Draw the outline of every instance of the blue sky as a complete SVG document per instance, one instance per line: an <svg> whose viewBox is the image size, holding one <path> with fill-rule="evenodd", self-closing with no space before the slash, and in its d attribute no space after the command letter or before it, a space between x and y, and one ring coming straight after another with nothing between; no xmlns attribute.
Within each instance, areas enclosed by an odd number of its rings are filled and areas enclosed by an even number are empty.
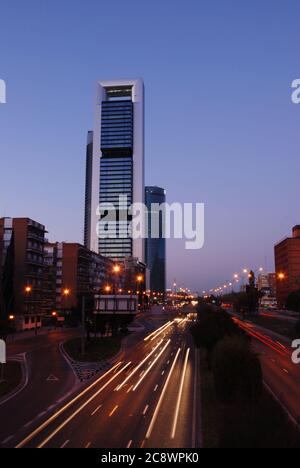
<svg viewBox="0 0 300 468"><path fill-rule="evenodd" d="M43 223L48 227L50 240L82 241L85 149L86 131L92 128L96 79L143 76L146 89L146 183L166 187L169 201L206 203L205 247L197 252L185 250L183 241L168 241L168 272L169 282L176 278L178 283L200 290L215 286L230 278L232 273L245 266L256 268L267 261L269 269L273 268L273 244L289 233L292 225L300 222L299 201L300 105L292 105L290 97L292 80L300 77L299 54L299 28L300 4L298 0L254 0L250 2L238 0L135 1L68 0L62 1L30 0L26 1L2 0L0 8L0 77L7 82L7 105L0 105L0 216L29 216Z"/></svg>

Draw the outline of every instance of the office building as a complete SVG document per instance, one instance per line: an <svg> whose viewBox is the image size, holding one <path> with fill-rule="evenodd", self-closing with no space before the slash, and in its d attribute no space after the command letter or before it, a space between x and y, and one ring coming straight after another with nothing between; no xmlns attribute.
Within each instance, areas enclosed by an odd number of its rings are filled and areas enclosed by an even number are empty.
<svg viewBox="0 0 300 468"><path fill-rule="evenodd" d="M157 208L160 205L164 204L166 200L166 193L164 189L159 187L149 187L151 186L145 188L145 197L148 214L148 234L145 245L145 249L146 263L147 267L150 271L150 284L148 286L151 291L164 293L166 288L166 240L163 235L163 212ZM153 227L154 229L153 223L158 223L157 230L158 235L153 237Z"/></svg>
<svg viewBox="0 0 300 468"><path fill-rule="evenodd" d="M15 328L19 330L36 328L41 326L41 316L43 313L43 292L44 262L45 226L35 221L28 218L0 218L0 273L1 295L1 312L2 320L7 320L9 316L12 317Z"/></svg>
<svg viewBox="0 0 300 468"><path fill-rule="evenodd" d="M288 295L292 292L300 290L300 225L298 225L293 228L292 237L287 238L280 242L275 247L275 262L276 276L277 302L280 307L285 306Z"/></svg>
<svg viewBox="0 0 300 468"><path fill-rule="evenodd" d="M103 288L104 282L112 282L113 265L113 261L96 253L91 251L82 245L77 243L47 243L45 246L45 262L47 266L45 277L45 302L47 306L48 315L55 311L59 314L66 315L72 311L77 311L80 309L82 296L88 297L99 292Z"/></svg>
<svg viewBox="0 0 300 468"><path fill-rule="evenodd" d="M131 220L129 212L128 221L124 220L124 215L132 203L144 203L144 87L141 79L130 79L128 80L98 81L97 88L94 131L89 133L87 149L85 214L85 246L97 253L117 261L121 261L128 257L134 257L144 263L144 238L133 239L131 235ZM112 236L111 229L115 228L115 238L104 238L104 232L99 236L99 222L101 215L98 210L99 203L107 205L107 210L102 212L102 217L113 213L112 206L116 209L116 221L115 226L109 226L108 230ZM126 197L120 207L119 204L119 197Z"/></svg>

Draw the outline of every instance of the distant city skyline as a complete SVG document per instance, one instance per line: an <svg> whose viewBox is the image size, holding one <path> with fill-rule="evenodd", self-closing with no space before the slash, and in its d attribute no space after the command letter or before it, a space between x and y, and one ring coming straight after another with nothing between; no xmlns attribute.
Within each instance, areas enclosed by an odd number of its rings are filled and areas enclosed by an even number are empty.
<svg viewBox="0 0 300 468"><path fill-rule="evenodd" d="M0 191L0 216L29 217L45 224L51 241L83 242L83 226L86 132L93 127L92 113L96 83L99 78L142 76L146 86L145 144L146 164L146 185L159 185L167 190L169 202L203 202L206 206L205 226L206 236L204 248L196 252L184 250L184 241L174 240L167 241L168 263L168 287L176 277L178 284L200 291L211 288L229 279L231 274L243 267L254 268L267 265L267 270L274 270L274 244L290 234L290 227L300 223L299 199L300 143L299 129L300 107L291 103L291 84L300 74L298 55L300 3L295 0L290 0L289 6L279 1L242 3L235 0L225 2L191 1L188 8L184 2L151 2L140 10L138 1L132 1L132 9L124 10L120 1L104 4L91 0L88 10L86 4L63 4L55 0L41 8L40 2L34 0L27 4L18 3L18 16L15 15L15 2L5 3L1 8L2 23L0 32L1 58L0 76L6 83L6 104L0 106L0 154L2 165ZM68 35L64 28L68 18Z"/></svg>

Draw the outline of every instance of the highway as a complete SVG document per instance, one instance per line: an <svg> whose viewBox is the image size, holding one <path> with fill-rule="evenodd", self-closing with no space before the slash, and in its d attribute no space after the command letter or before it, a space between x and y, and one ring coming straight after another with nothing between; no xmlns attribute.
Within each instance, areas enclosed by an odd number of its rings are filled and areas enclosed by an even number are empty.
<svg viewBox="0 0 300 468"><path fill-rule="evenodd" d="M201 443L200 388L198 353L195 349L188 328L190 323L185 319L172 319L168 322L159 324L156 330L147 334L136 344L128 348L124 358L84 389L79 390L58 410L28 430L24 430L21 438L9 441L8 446L48 448L104 448L159 447L190 448L199 447Z"/></svg>
<svg viewBox="0 0 300 468"><path fill-rule="evenodd" d="M300 377L300 365L292 363L292 354L294 350L291 346L291 340L281 337L269 330L263 328L247 321L245 322L235 317L234 319L238 325L248 333L253 338L253 348L259 355L262 366L264 381L272 391L282 402L296 421L300 421L300 403L299 399Z"/></svg>

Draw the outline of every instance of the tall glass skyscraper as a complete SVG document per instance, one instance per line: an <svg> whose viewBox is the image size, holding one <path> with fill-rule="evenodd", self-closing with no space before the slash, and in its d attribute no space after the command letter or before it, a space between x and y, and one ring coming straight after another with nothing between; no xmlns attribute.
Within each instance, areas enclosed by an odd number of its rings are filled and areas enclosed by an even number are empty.
<svg viewBox="0 0 300 468"><path fill-rule="evenodd" d="M123 234L130 230L131 225L130 216L127 222L122 220L122 210L127 210L132 203L144 203L144 87L141 79L128 79L130 80L102 81L97 82L97 93L94 131L89 134L87 154L86 178L85 213L85 245L92 250L118 261L122 260L126 257L136 257L140 262L144 262L144 239L133 239ZM116 229L117 238L99 238L97 234L97 225L99 218L97 211L99 204L113 204L117 208ZM119 208L119 197L124 197L125 201Z"/></svg>
<svg viewBox="0 0 300 468"><path fill-rule="evenodd" d="M153 186L145 187L145 196L148 213L148 236L146 240L145 253L147 267L150 272L150 287L151 291L160 292L165 292L166 288L166 241L163 235L163 210L157 210L153 204L163 204L166 200L166 191L162 188ZM152 238L151 235L153 221L159 221L159 226L155 229L159 234L158 238Z"/></svg>

